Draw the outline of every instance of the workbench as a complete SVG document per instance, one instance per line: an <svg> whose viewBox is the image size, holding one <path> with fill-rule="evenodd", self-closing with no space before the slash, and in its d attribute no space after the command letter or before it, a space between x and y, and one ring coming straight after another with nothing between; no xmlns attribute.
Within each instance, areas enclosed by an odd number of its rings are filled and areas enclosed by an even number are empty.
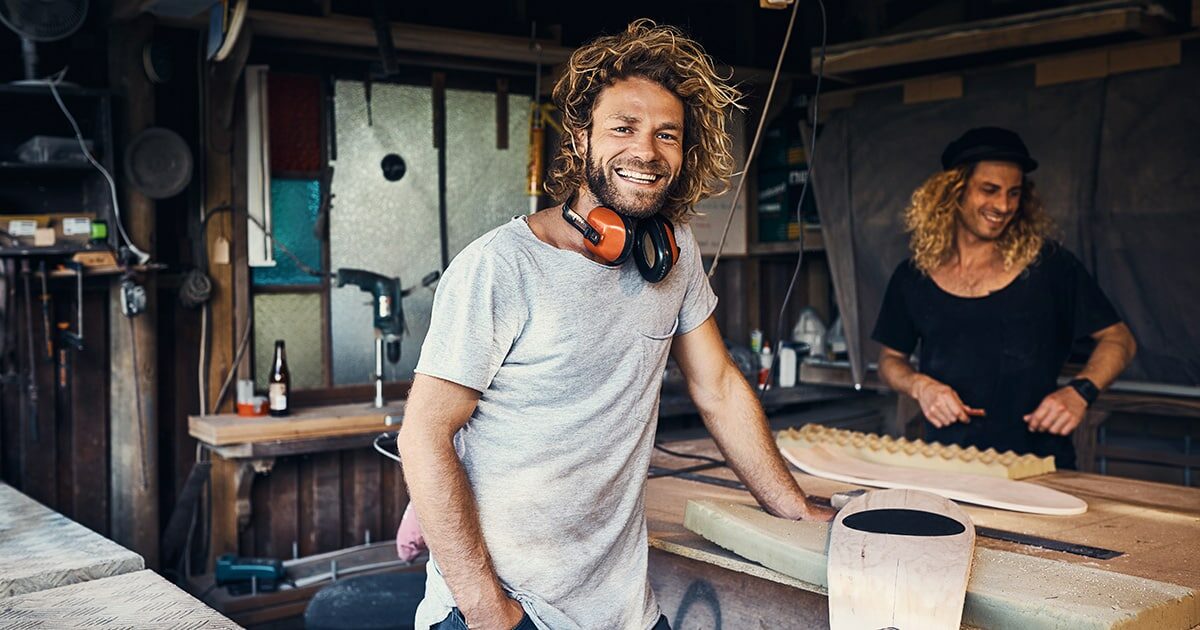
<svg viewBox="0 0 1200 630"><path fill-rule="evenodd" d="M48 508L0 481L0 599L141 570L146 567L140 555Z"/></svg>
<svg viewBox="0 0 1200 630"><path fill-rule="evenodd" d="M210 561L222 553L239 551L238 534L249 523L252 513L250 495L256 475L270 473L277 457L318 453L367 447L381 433L397 429L404 406L402 401L377 409L367 403L302 408L285 417L249 417L232 414L189 416L189 433L212 453L212 523L210 539Z"/></svg>
<svg viewBox="0 0 1200 630"><path fill-rule="evenodd" d="M650 580L661 606L674 628L761 627L828 628L828 611L824 588L780 574L723 549L684 528L683 517L687 500L708 499L755 503L726 466L689 473L693 478L671 477L651 478L647 485L646 508L650 543ZM1039 516L961 504L977 526L1123 552L1119 557L1104 560L981 536L976 538L979 546L1074 563L1200 590L1200 489L1068 471L1062 471L1026 480L1078 496L1089 503L1089 511L1077 516ZM824 498L856 486L794 472L799 484L811 495ZM721 458L711 438L668 443L672 451ZM702 462L654 451L651 472L692 467Z"/></svg>

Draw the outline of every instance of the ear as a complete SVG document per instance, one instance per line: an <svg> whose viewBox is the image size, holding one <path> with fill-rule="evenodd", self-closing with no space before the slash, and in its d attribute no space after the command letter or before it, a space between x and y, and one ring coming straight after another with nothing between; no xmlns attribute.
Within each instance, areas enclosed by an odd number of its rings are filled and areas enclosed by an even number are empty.
<svg viewBox="0 0 1200 630"><path fill-rule="evenodd" d="M588 129L582 129L575 132L570 136L573 149L576 155L580 160L584 160L588 149L588 141L590 134Z"/></svg>

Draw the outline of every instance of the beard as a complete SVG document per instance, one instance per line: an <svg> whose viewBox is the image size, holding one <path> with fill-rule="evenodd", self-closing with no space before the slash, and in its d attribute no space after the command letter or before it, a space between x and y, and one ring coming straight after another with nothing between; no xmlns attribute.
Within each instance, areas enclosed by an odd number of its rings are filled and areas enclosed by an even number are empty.
<svg viewBox="0 0 1200 630"><path fill-rule="evenodd" d="M676 190L679 179L674 179L654 190L638 191L622 191L614 179L618 176L613 169L609 169L596 162L589 145L586 154L585 176L590 192L601 205L623 215L639 219L651 216L659 212L672 192ZM640 172L657 174L662 178L670 177L666 167L652 162L643 162L639 160L632 160L627 163L629 168Z"/></svg>

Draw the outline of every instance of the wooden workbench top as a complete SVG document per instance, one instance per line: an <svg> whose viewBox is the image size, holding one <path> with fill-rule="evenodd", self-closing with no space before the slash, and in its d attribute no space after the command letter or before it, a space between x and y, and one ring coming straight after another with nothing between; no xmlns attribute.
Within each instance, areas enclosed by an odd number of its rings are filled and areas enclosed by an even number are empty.
<svg viewBox="0 0 1200 630"><path fill-rule="evenodd" d="M389 425L386 420L389 415L398 418L403 414L404 401L389 404L379 410L367 403L301 408L286 417L250 417L231 414L189 416L189 435L210 446L295 440L376 433L397 429L396 425Z"/></svg>
<svg viewBox="0 0 1200 630"><path fill-rule="evenodd" d="M1087 513L1074 516L1041 516L962 504L976 525L1118 551L1123 555L1103 560L983 537L976 538L980 546L1080 564L1200 590L1200 489L1068 471L1062 471L1025 480L1076 495L1090 504ZM694 550L711 562L723 557L732 561L725 567L746 572L746 562L683 528L683 515L688 499L709 499L754 502L747 492L680 478L664 477L650 480L647 487L646 508L651 545L678 554ZM814 477L795 471L795 477L808 494L824 497L859 486ZM710 438L667 444L670 450L721 458ZM697 465L697 460L674 457L655 450L651 465L674 469ZM703 475L729 480L737 480L732 471L724 467L701 471ZM759 566L758 578L774 573Z"/></svg>

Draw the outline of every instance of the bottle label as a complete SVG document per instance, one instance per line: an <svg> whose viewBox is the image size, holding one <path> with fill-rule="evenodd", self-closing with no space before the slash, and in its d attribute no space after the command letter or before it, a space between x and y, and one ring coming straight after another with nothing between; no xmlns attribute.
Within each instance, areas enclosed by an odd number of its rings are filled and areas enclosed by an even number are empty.
<svg viewBox="0 0 1200 630"><path fill-rule="evenodd" d="M269 406L271 410L280 411L287 410L287 389L285 384L281 383L271 383L268 388Z"/></svg>

